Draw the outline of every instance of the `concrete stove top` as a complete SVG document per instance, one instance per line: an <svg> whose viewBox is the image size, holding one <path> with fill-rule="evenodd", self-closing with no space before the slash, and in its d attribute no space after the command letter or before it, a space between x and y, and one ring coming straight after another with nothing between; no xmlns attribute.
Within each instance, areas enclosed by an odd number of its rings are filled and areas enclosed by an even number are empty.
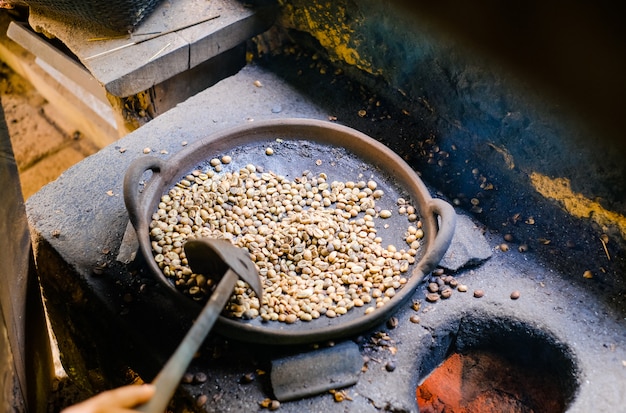
<svg viewBox="0 0 626 413"><path fill-rule="evenodd" d="M80 386L97 391L102 384L117 385L128 382L128 367L145 380L150 380L182 337L191 322L169 302L166 293L143 271L140 260L126 264L116 260L128 221L122 195L122 181L127 166L136 158L150 154L166 158L189 143L218 130L258 120L291 117L330 119L359 129L378 139L405 135L418 127L406 118L395 115L375 123L358 116L361 96L351 85L336 86L336 95L326 101L314 100L271 71L255 65L248 65L240 72L197 95L72 168L29 199L27 205L38 270L67 372ZM454 292L450 298L433 303L425 301L426 289L416 290L414 299L420 306L408 304L396 314L397 320L354 338L364 357L364 368L355 384L345 390L350 399L339 403L329 393L280 404L280 411L416 412L415 391L418 381L440 363L452 349L466 347L497 335L536 342L543 350L534 361L543 363L547 354L570 360L573 368L562 372L569 383L569 412L613 412L626 404L626 318L610 293L551 268L530 252L499 248L502 238L459 210L460 218L454 242L442 265L469 289L466 293ZM268 376L272 359L312 349L252 346L212 335L189 371L196 379L182 385L176 397L176 408L215 412L264 410L259 403L274 398ZM471 291L482 289L485 296L476 299ZM518 300L510 299L513 290L521 292ZM254 380L241 380L253 374Z"/></svg>

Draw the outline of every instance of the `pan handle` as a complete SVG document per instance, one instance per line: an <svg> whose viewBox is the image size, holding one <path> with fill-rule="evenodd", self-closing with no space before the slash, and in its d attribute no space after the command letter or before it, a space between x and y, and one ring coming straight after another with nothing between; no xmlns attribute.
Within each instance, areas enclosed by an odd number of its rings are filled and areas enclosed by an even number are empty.
<svg viewBox="0 0 626 413"><path fill-rule="evenodd" d="M166 167L166 162L161 159L151 156L137 158L132 162L128 168L124 178L123 189L124 200L129 216L130 221L136 231L138 231L142 221L141 201L143 194L136 191L142 176L146 171L150 170L155 174L159 173Z"/></svg>
<svg viewBox="0 0 626 413"><path fill-rule="evenodd" d="M428 246L428 249L421 261L421 267L423 274L427 274L434 270L444 256L450 245L453 237L456 225L456 214L453 207L448 203L440 199L435 198L429 202L428 206L429 212L438 215L440 219L436 236L431 245Z"/></svg>

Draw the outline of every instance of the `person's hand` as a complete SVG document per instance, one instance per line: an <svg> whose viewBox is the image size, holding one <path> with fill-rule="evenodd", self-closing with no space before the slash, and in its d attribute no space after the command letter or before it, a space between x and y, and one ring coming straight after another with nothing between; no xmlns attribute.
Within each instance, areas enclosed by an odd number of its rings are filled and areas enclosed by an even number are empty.
<svg viewBox="0 0 626 413"><path fill-rule="evenodd" d="M66 408L60 413L129 413L134 411L133 408L149 401L154 394L155 390L155 386L148 384L143 385L129 385L106 391L90 398L82 402Z"/></svg>

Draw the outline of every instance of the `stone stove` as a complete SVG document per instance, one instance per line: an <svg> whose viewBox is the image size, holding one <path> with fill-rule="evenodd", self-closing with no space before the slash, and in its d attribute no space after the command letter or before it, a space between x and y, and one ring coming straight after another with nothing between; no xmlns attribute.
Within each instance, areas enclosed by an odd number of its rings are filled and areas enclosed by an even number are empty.
<svg viewBox="0 0 626 413"><path fill-rule="evenodd" d="M330 103L305 95L269 67L251 64L234 76L197 95L76 166L28 200L27 209L36 248L36 260L65 367L79 388L95 390L140 379L149 381L181 339L191 321L175 307L143 267L140 256L128 264L117 260L128 221L122 198L122 178L128 164L150 147L153 154L166 158L184 145L212 132L245 122L286 117L328 119L331 115L375 138L406 135L406 128L415 127L401 118L365 123L354 110L361 104L350 91L354 84L334 82L336 94ZM532 364L546 374L555 374L559 395L567 411L608 411L623 403L626 351L623 347L624 321L622 310L598 296L610 299L607 293L586 284L584 279L575 282L539 258L535 252L519 252L512 242L510 252L503 249L501 235L489 230L461 209L453 244L440 266L469 288L467 293L455 291L450 298L433 303L426 301L426 288L417 289L412 303L399 310L392 321L350 340L358 345L364 364L355 384L343 389L338 403L330 392L280 404L280 411L417 411L416 390L418 383L455 351L483 350L525 365ZM175 398L175 411L188 410L214 412L262 410L261 401L274 398L270 377L272 360L315 351L315 347L253 346L211 334ZM480 299L472 295L476 288L486 292ZM513 290L521 292L518 300L510 299ZM318 343L322 349L333 343Z"/></svg>
<svg viewBox="0 0 626 413"><path fill-rule="evenodd" d="M455 290L449 298L428 301L427 279L405 306L386 323L343 342L305 346L253 345L213 334L208 338L173 400L172 411L222 412L237 411L262 411L274 407L268 401L277 398L271 382L272 363L304 357L313 360L322 352L347 345L356 346L362 359L361 371L340 382L347 385L295 400L283 400L278 411L418 412L416 388L438 365L461 356L485 355L502 373L483 394L484 407L505 402L492 394L514 393L503 382L525 382L534 377L550 378L551 392L545 398L527 399L532 390L521 388L508 402L518 407L550 412L611 412L626 404L626 331L622 250L620 243L599 238L597 227L575 219L527 185L521 179L533 165L533 153L522 148L512 152L487 138L497 130L490 118L477 116L492 109L487 103L463 112L424 93L418 97L382 86L368 76L356 77L335 68L318 56L296 46L284 48L282 55L257 59L233 75L190 98L82 162L29 199L27 206L39 275L64 366L70 379L59 392L59 404L73 402L69 387L89 393L135 381L150 381L183 337L192 322L148 274L141 258L123 259L134 244L126 238L128 219L122 196L122 179L130 162L146 153L165 158L212 132L258 120L300 117L339 122L361 131L390 146L421 174L434 196L445 198L458 207L459 218L453 243L441 264L442 272L468 287L466 293ZM422 412L437 411L455 404L436 395L436 386L420 387ZM512 110L503 121L504 138L524 133L525 116ZM438 104L460 116L475 117L478 126L448 119L432 108ZM492 79L464 89L469 95ZM588 268L593 268L593 278L582 277ZM537 138L532 144L549 142ZM470 79L476 72L462 74Z"/></svg>

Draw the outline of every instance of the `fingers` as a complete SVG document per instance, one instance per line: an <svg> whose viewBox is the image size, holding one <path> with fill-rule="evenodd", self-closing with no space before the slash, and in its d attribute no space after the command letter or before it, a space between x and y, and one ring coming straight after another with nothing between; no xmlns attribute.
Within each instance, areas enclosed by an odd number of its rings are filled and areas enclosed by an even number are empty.
<svg viewBox="0 0 626 413"><path fill-rule="evenodd" d="M107 401L107 405L111 406L128 407L133 407L139 404L142 404L146 402L153 396L155 389L153 385L145 384L147 385L132 385L120 387L100 394L95 397L100 398L104 398L106 395Z"/></svg>
<svg viewBox="0 0 626 413"><path fill-rule="evenodd" d="M147 402L154 395L155 389L154 385L147 384L145 385L130 385L103 392L78 404L64 409L61 413L101 413L124 412L131 412L133 407Z"/></svg>

